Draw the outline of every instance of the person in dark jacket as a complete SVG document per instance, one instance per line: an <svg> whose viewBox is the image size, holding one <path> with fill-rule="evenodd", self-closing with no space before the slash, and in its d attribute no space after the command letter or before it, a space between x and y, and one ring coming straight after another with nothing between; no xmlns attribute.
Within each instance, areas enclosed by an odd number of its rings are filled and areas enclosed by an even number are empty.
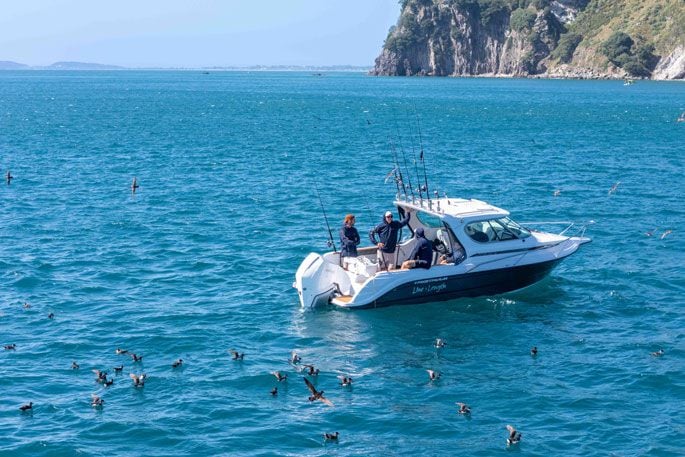
<svg viewBox="0 0 685 457"><path fill-rule="evenodd" d="M360 237L358 231L354 226L355 222L355 216L351 214L347 214L345 217L344 222L339 232L341 244L341 250L340 254L342 266L347 270L347 265L346 258L357 257L357 247L360 243Z"/></svg>
<svg viewBox="0 0 685 457"><path fill-rule="evenodd" d="M388 269L392 269L396 268L395 259L395 254L398 238L398 233L401 228L407 225L410 219L410 213L406 212L406 217L400 221L394 221L392 213L388 210L384 216L384 221L370 231L369 236L372 243L377 245L379 252L379 260L381 264L381 268ZM378 236L378 241L376 238L376 233Z"/></svg>
<svg viewBox="0 0 685 457"><path fill-rule="evenodd" d="M431 265L433 257L433 248L432 243L425 238L424 230L422 227L418 227L415 232L417 240L415 245L407 260L402 265L402 269L424 268L429 269Z"/></svg>

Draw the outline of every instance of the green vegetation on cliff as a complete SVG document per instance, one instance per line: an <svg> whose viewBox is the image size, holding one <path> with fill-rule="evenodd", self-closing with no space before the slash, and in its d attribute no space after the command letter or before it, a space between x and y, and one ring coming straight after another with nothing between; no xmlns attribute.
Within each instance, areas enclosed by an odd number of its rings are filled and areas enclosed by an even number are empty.
<svg viewBox="0 0 685 457"><path fill-rule="evenodd" d="M685 33L685 0L399 0L402 10L397 24L389 32L374 72L378 74L509 74L514 75L537 74L556 74L555 71L584 72L597 76L602 75L650 77L663 59L676 68L670 73L681 79L685 73Z"/></svg>

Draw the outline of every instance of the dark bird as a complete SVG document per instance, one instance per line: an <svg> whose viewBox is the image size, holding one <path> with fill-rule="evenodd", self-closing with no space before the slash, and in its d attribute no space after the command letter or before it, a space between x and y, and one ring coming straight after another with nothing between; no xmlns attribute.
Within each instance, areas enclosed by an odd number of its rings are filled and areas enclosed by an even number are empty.
<svg viewBox="0 0 685 457"><path fill-rule="evenodd" d="M535 357L538 354L538 350L536 346L535 346L531 348L530 352L531 356Z"/></svg>
<svg viewBox="0 0 685 457"><path fill-rule="evenodd" d="M301 357L294 351L292 351L291 356L290 362L293 364L297 364L297 363L301 362Z"/></svg>
<svg viewBox="0 0 685 457"><path fill-rule="evenodd" d="M27 302L25 302L23 306L24 309L30 309L31 307L31 305Z"/></svg>
<svg viewBox="0 0 685 457"><path fill-rule="evenodd" d="M107 380L107 372L101 371L97 369L93 369L92 372L96 374L96 378L97 382L102 383Z"/></svg>
<svg viewBox="0 0 685 457"><path fill-rule="evenodd" d="M458 414L468 415L472 412L471 411L470 407L467 404L460 402L455 403L459 406Z"/></svg>
<svg viewBox="0 0 685 457"><path fill-rule="evenodd" d="M309 396L308 399L310 402L317 401L315 400L321 401L329 406L334 406L331 401L324 397L324 391L317 391L313 384L305 377L304 381L310 391L312 395Z"/></svg>
<svg viewBox="0 0 685 457"><path fill-rule="evenodd" d="M74 370L76 370L80 368L79 364L76 361L72 361L71 369Z"/></svg>
<svg viewBox="0 0 685 457"><path fill-rule="evenodd" d="M270 392L272 396L276 396L278 393L278 388L276 387L274 387Z"/></svg>
<svg viewBox="0 0 685 457"><path fill-rule="evenodd" d="M243 360L245 354L243 353L239 353L238 351L231 349L229 352L231 353L233 361L234 360Z"/></svg>
<svg viewBox="0 0 685 457"><path fill-rule="evenodd" d="M116 366L113 368L115 372L115 373L119 373L122 372L123 368L123 365L119 365L121 366Z"/></svg>
<svg viewBox="0 0 685 457"><path fill-rule="evenodd" d="M142 362L143 356L140 356L136 355L138 354L132 353L130 355L133 360L133 362Z"/></svg>
<svg viewBox="0 0 685 457"><path fill-rule="evenodd" d="M16 350L16 344L12 343L14 344L6 345L4 345L4 350Z"/></svg>
<svg viewBox="0 0 685 457"><path fill-rule="evenodd" d="M655 228L651 230L646 232L645 233L646 236L649 237L653 236L656 232L658 228Z"/></svg>
<svg viewBox="0 0 685 457"><path fill-rule="evenodd" d="M272 374L276 377L279 382L281 382L287 380L287 374L283 374L279 371L275 371L270 374Z"/></svg>
<svg viewBox="0 0 685 457"><path fill-rule="evenodd" d="M122 348L117 348L115 351L116 354L118 355L127 354L128 352L128 350L120 349Z"/></svg>
<svg viewBox="0 0 685 457"><path fill-rule="evenodd" d="M665 352L664 351L661 347L659 350L651 353L651 355L655 357L659 357L663 356Z"/></svg>
<svg viewBox="0 0 685 457"><path fill-rule="evenodd" d="M11 180L15 178L11 175L11 174L9 170L8 170L6 175L6 179L7 185L9 185L11 184Z"/></svg>
<svg viewBox="0 0 685 457"><path fill-rule="evenodd" d="M132 182L131 189L134 194L136 191L140 186L138 185L136 177L134 177Z"/></svg>
<svg viewBox="0 0 685 457"><path fill-rule="evenodd" d="M133 373L130 373L130 377L133 381L134 387L142 387L144 386L147 375L143 373L144 374L137 375Z"/></svg>
<svg viewBox="0 0 685 457"><path fill-rule="evenodd" d="M92 397L91 402L91 406L97 408L99 408L103 406L104 402L104 400L98 396L94 394L92 394L91 397Z"/></svg>
<svg viewBox="0 0 685 457"><path fill-rule="evenodd" d="M34 403L30 402L27 404L21 405L19 409L22 411L28 411L33 409L33 404Z"/></svg>
<svg viewBox="0 0 685 457"><path fill-rule="evenodd" d="M343 376L338 376L338 379L340 379L340 385L344 387L351 386L353 381L351 377Z"/></svg>
<svg viewBox="0 0 685 457"><path fill-rule="evenodd" d="M318 376L320 370L315 368L313 365L305 365L307 364L303 365L303 366L308 369L306 371L308 375L313 376Z"/></svg>
<svg viewBox="0 0 685 457"><path fill-rule="evenodd" d="M114 379L108 379L110 380L105 379L103 382L103 384L105 387L109 387L110 386L114 383Z"/></svg>
<svg viewBox="0 0 685 457"><path fill-rule="evenodd" d="M438 348L442 348L446 346L446 344L444 340L440 338L437 338L434 344L434 347L440 349Z"/></svg>
<svg viewBox="0 0 685 457"><path fill-rule="evenodd" d="M179 358L179 359L172 363L172 368L177 368L182 366L183 362L183 360Z"/></svg>
<svg viewBox="0 0 685 457"><path fill-rule="evenodd" d="M429 376L430 381L435 381L441 378L441 373L433 370L428 369L430 370L426 370Z"/></svg>
<svg viewBox="0 0 685 457"><path fill-rule="evenodd" d="M324 440L327 441L338 441L339 436L339 432L336 431L335 433L324 433Z"/></svg>
<svg viewBox="0 0 685 457"><path fill-rule="evenodd" d="M508 446L519 443L521 439L521 433L516 430L513 426L509 425L505 426L509 432L509 435L507 439L507 444Z"/></svg>
<svg viewBox="0 0 685 457"><path fill-rule="evenodd" d="M54 313L50 312L52 313L49 313L47 317L49 318L47 319L54 319Z"/></svg>

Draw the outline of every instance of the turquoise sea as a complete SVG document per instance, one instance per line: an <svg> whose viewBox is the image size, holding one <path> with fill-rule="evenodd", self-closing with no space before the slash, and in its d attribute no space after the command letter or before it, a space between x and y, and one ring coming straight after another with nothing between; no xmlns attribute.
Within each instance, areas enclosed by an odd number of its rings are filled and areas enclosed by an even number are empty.
<svg viewBox="0 0 685 457"><path fill-rule="evenodd" d="M685 109L685 84L675 83L490 79L375 78L353 73L145 72L4 72L0 72L0 171L14 175L10 186L0 181L0 345L16 344L16 350L0 350L0 456L138 455L343 456L394 455L673 456L685 454L685 176L685 124L675 121ZM534 287L502 296L360 311L329 309L302 312L292 284L297 266L309 251L326 251L326 229L316 192L317 186L335 232L347 212L355 212L362 237L390 207L395 189L382 181L393 166L389 143L402 147L409 160L423 142L430 186L455 197L476 197L510 210L515 221L596 221L586 233L594 239ZM302 376L288 362L293 349L322 371L314 382L336 406L310 403ZM522 443L507 448L507 423L522 431ZM108 370L113 386L96 384L92 369ZM144 388L134 388L128 373L148 373ZM118 346L144 356L142 364L114 352ZM336 375L352 376L353 388L340 388ZM458 415L456 401L471 405L471 417ZM91 393L105 400L102 410L90 407ZM339 442L323 442L323 432L340 432ZM429 383L426 369L440 370L442 379ZM246 353L243 361L231 361L231 348ZM279 384L270 372L288 373L288 380ZM33 401L33 413L21 413L18 406ZM440 351L431 345L438 336L448 342ZM134 195L129 188L134 175L141 186ZM186 362L180 370L170 366L178 357Z"/></svg>

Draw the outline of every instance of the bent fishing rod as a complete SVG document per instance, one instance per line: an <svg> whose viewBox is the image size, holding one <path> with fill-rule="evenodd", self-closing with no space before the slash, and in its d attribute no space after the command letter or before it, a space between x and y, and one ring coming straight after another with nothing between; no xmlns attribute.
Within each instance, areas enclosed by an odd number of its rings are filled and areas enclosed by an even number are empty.
<svg viewBox="0 0 685 457"><path fill-rule="evenodd" d="M330 226L327 217L323 203L319 192L318 187L315 183L314 185L320 204L325 221L327 228L329 237L328 244L328 245L333 247L334 253L337 253L336 245L335 245Z"/></svg>

